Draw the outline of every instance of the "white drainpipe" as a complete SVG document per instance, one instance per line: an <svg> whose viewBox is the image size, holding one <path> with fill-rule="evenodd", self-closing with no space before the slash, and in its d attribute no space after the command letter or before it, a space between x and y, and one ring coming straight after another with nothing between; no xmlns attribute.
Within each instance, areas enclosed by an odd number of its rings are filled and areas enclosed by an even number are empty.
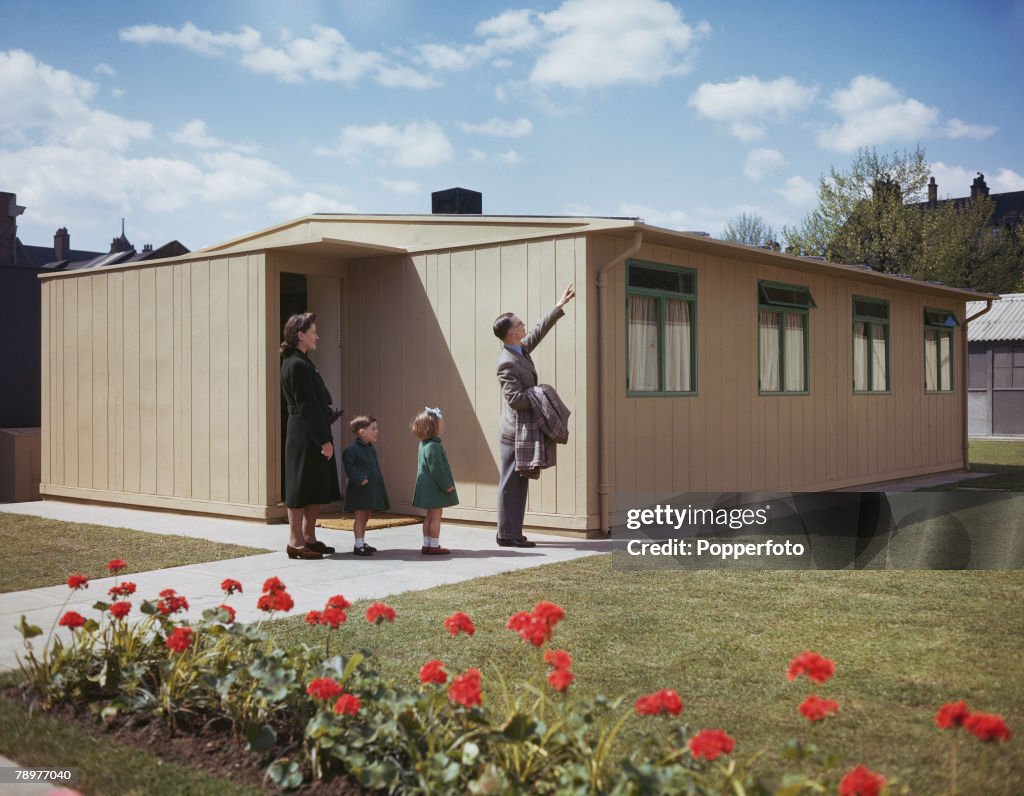
<svg viewBox="0 0 1024 796"><path fill-rule="evenodd" d="M607 286L606 273L623 262L637 252L642 244L642 231L637 230L634 235L634 240L632 245L598 270L596 284L598 289L599 305L598 399L599 405L599 482L598 486L600 521L600 529L603 535L610 535L609 507L611 484L609 448L610 421L610 409L614 387L611 383L611 375L614 368L607 365L609 345L609 336Z"/></svg>

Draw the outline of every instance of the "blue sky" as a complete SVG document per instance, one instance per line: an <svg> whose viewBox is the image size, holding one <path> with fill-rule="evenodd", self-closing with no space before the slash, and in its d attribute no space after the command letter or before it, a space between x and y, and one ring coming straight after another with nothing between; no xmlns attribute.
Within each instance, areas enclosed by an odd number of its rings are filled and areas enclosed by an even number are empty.
<svg viewBox="0 0 1024 796"><path fill-rule="evenodd" d="M176 239L194 249L312 212L423 213L430 210L430 191L459 185L483 192L485 214L636 215L653 224L716 234L741 212L757 212L776 228L797 223L814 205L817 179L833 165L843 169L860 145L886 152L922 144L943 195L963 196L980 170L993 191L1024 190L1024 0L781 2L681 0L574 0L516 3L392 0L288 2L0 2L0 190L13 191L27 210L18 220L23 243L49 243L57 226L69 227L73 247L106 251L125 216L127 235L137 247Z"/></svg>

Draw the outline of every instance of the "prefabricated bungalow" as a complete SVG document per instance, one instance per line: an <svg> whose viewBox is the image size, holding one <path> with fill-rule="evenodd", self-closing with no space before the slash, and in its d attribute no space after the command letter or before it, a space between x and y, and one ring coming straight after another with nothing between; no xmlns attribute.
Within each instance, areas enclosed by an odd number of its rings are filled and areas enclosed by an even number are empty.
<svg viewBox="0 0 1024 796"><path fill-rule="evenodd" d="M313 357L345 415L334 439L348 445L347 419L368 412L381 419L379 454L394 510L411 510L417 443L408 430L409 419L425 405L442 407L447 425L445 440L462 503L445 516L492 523L496 515L498 388L492 320L502 311L515 311L532 327L573 281L579 296L534 356L542 381L553 385L572 410L570 441L531 490L526 524L590 532L614 524L616 494L835 489L966 468L966 302L988 296L650 226L637 219L452 215L394 216L317 214L175 258L43 276L42 495L272 520L282 517L282 421L278 350L284 318L307 309L317 312L320 344Z"/></svg>

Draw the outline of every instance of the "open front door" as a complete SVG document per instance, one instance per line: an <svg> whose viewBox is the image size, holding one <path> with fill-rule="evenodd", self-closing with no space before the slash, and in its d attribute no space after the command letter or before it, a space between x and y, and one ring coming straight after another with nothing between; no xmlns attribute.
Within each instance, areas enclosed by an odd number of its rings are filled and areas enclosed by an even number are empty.
<svg viewBox="0 0 1024 796"><path fill-rule="evenodd" d="M336 408L347 408L342 405L341 308L341 281L339 277L319 276L307 276L307 309L317 315L318 346L312 357L331 395ZM344 470L340 460L340 451L350 443L347 432L347 423L352 417L348 413L332 426L333 436L340 482L344 494L345 486Z"/></svg>

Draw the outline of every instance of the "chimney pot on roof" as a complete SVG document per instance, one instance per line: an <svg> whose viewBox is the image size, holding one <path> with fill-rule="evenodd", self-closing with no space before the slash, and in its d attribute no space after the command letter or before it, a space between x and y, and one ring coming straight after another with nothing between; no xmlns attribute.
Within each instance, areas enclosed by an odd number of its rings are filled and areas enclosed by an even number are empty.
<svg viewBox="0 0 1024 796"><path fill-rule="evenodd" d="M17 216L24 212L25 207L17 205L15 193L0 192L0 265L14 265L16 249L17 223Z"/></svg>
<svg viewBox="0 0 1024 796"><path fill-rule="evenodd" d="M432 192L432 214L482 214L482 194L476 191L458 187Z"/></svg>
<svg viewBox="0 0 1024 796"><path fill-rule="evenodd" d="M937 205L937 193L938 187L934 176L931 176L928 186L928 202L932 205Z"/></svg>
<svg viewBox="0 0 1024 796"><path fill-rule="evenodd" d="M69 259L70 251L70 240L69 233L66 227L62 227L57 230L54 235L54 259L57 261Z"/></svg>
<svg viewBox="0 0 1024 796"><path fill-rule="evenodd" d="M989 196L989 189L985 181L983 173L977 172L978 176L973 181L971 189L971 198L973 199L982 196Z"/></svg>

